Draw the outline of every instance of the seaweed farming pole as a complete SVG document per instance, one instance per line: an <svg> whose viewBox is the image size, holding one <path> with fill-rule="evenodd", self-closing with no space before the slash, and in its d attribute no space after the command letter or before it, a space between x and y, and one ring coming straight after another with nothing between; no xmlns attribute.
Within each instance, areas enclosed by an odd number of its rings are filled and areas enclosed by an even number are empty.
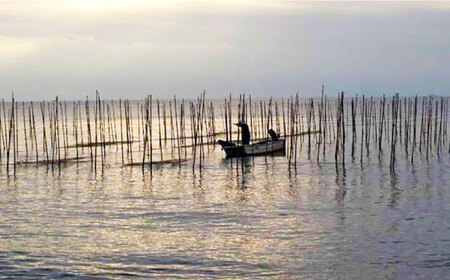
<svg viewBox="0 0 450 280"><path fill-rule="evenodd" d="M65 100L64 102L64 124L65 122L64 129L65 127L64 132L65 137L64 143L65 141L64 148L64 159L67 160L68 149L69 143L68 123L67 112L67 104Z"/></svg>
<svg viewBox="0 0 450 280"><path fill-rule="evenodd" d="M447 127L448 109L448 101L446 97L442 97L442 107L443 105L442 112L443 116L442 125L442 137L440 147L441 145L441 151L443 152L446 150L445 145L446 145L445 142L447 138ZM449 140L449 144L450 146L450 142Z"/></svg>
<svg viewBox="0 0 450 280"><path fill-rule="evenodd" d="M149 105L148 98L146 98L145 101L145 124L143 144L143 148L142 165L142 172L146 171L145 170L145 166L147 147L148 138L149 122ZM151 164L150 167L151 169Z"/></svg>
<svg viewBox="0 0 450 280"><path fill-rule="evenodd" d="M208 154L210 152L211 146L210 144L213 142L213 130L214 132L213 121L214 117L213 116L213 112L214 110L212 106L212 102L205 104L206 115L205 119L206 133L206 138L207 138L206 142Z"/></svg>
<svg viewBox="0 0 450 280"><path fill-rule="evenodd" d="M260 125L258 126L259 128L259 133L258 137L260 138L264 137L263 136L262 132L264 131L264 119L263 106L263 102L264 101L260 100L259 105L259 121ZM255 109L258 111L258 108ZM256 107L258 107L257 104Z"/></svg>
<svg viewBox="0 0 450 280"><path fill-rule="evenodd" d="M2 116L2 111L0 106L0 166L3 162L3 152L5 147L3 131ZM3 122L5 121L4 119Z"/></svg>
<svg viewBox="0 0 450 280"><path fill-rule="evenodd" d="M206 95L206 91L203 91L202 102L202 107L201 126L201 135L200 133L201 139L201 145L202 159L204 162L205 155L204 146L204 141L203 139L204 135L203 130L207 131L206 130L207 128L206 121L207 117L206 116L206 108L205 103Z"/></svg>
<svg viewBox="0 0 450 280"><path fill-rule="evenodd" d="M184 157L186 160L187 156L187 142L186 125L185 107L185 101L186 100L182 99L181 107L182 121L183 140L184 148Z"/></svg>
<svg viewBox="0 0 450 280"><path fill-rule="evenodd" d="M203 127L204 107L204 93L203 93L198 100L199 105L198 103L199 111L198 109L197 129L199 133L200 142L199 153L199 168L201 171L202 167L202 159L204 158L203 153Z"/></svg>
<svg viewBox="0 0 450 280"><path fill-rule="evenodd" d="M280 117L278 102L279 101L275 101L275 113L276 125L276 129L277 133L280 133L281 130Z"/></svg>
<svg viewBox="0 0 450 280"><path fill-rule="evenodd" d="M24 138L25 148L26 152L25 161L28 161L28 148L27 131L26 121L25 112L25 105L23 101L22 102L22 114L23 124Z"/></svg>
<svg viewBox="0 0 450 280"><path fill-rule="evenodd" d="M128 163L131 163L130 158L130 142L129 119L129 102L130 101L126 100L124 102L124 110L125 134L126 136L127 158Z"/></svg>
<svg viewBox="0 0 450 280"><path fill-rule="evenodd" d="M341 96L340 109L341 117L341 121L342 139L342 163L344 167L345 165L345 149L346 137L346 133L345 128L346 130L345 121L344 102L344 93L342 90Z"/></svg>
<svg viewBox="0 0 450 280"><path fill-rule="evenodd" d="M153 130L153 110L152 95L149 95L148 100L149 98L149 112L150 110L149 119L149 139L150 163L150 169L152 173L153 167L153 136L152 138Z"/></svg>
<svg viewBox="0 0 450 280"><path fill-rule="evenodd" d="M290 108L288 114L290 126L290 139L289 160L289 168L293 163L295 168L296 170L296 164L297 142L299 136L296 134L298 128L297 124L298 118L299 120L298 113L299 108L298 99L298 94L296 97L292 96L290 98L290 103L288 100L288 108Z"/></svg>
<svg viewBox="0 0 450 280"><path fill-rule="evenodd" d="M288 151L287 155L288 159L288 167L290 170L291 162L292 138L291 130L292 130L291 111L291 104L290 99L293 97L289 97L287 100L287 105L286 103L287 109L287 116L288 126L290 130L289 135L290 133L291 137L290 136L289 141L285 141L289 144L288 147ZM286 137L287 133L285 136Z"/></svg>
<svg viewBox="0 0 450 280"><path fill-rule="evenodd" d="M140 110L140 106L139 102L136 102L137 118L137 129L138 133L137 135L137 139L140 139L136 142L138 142L138 151L141 151L141 147L140 134L140 127L141 121Z"/></svg>
<svg viewBox="0 0 450 280"><path fill-rule="evenodd" d="M384 94L383 97L380 101L380 121L379 128L378 147L378 155L380 158L382 151L382 142L383 132L383 128L385 124L385 109L386 99Z"/></svg>
<svg viewBox="0 0 450 280"><path fill-rule="evenodd" d="M197 133L196 114L197 116L196 109L196 105L192 102L190 103L191 113L191 125L193 133L193 140L192 151L193 159L192 170L195 171L196 152L197 144Z"/></svg>
<svg viewBox="0 0 450 280"><path fill-rule="evenodd" d="M105 163L106 152L105 135L105 128L104 113L103 104L101 101L100 95L98 91L96 91L96 96L98 105L99 121L99 130L100 136L99 134L100 139L100 143L101 162L102 172L103 174Z"/></svg>
<svg viewBox="0 0 450 280"><path fill-rule="evenodd" d="M73 116L72 129L73 137L74 135L76 154L76 160L78 164L79 159L79 155L78 138L78 120L77 115L78 117L78 112L77 112L79 108L77 108L76 103L77 102L73 102Z"/></svg>
<svg viewBox="0 0 450 280"><path fill-rule="evenodd" d="M314 102L312 98L311 98L309 102L308 113L307 121L308 137L308 159L310 159L311 153L311 140L312 122L312 118L314 107Z"/></svg>
<svg viewBox="0 0 450 280"><path fill-rule="evenodd" d="M107 124L107 128L108 134L107 132L108 138L108 142L111 143L114 141L113 138L112 125L111 121L110 106L108 103L104 103L106 102L104 99L103 104L104 109L106 106L106 119L105 123Z"/></svg>
<svg viewBox="0 0 450 280"><path fill-rule="evenodd" d="M442 149L444 138L444 129L445 131L444 125L445 121L444 114L446 112L445 107L445 99L442 97L440 98L441 102L440 116L439 133L439 138L438 143L439 151L442 151Z"/></svg>
<svg viewBox="0 0 450 280"><path fill-rule="evenodd" d="M418 100L418 96L416 95L414 99L414 105L413 130L413 138L411 156L411 162L413 165L414 161L414 156L416 144L416 126L417 116Z"/></svg>
<svg viewBox="0 0 450 280"><path fill-rule="evenodd" d="M396 152L396 148L398 133L398 125L399 105L399 96L398 94L399 93L395 94L392 100L392 117L391 146L390 166L391 170L395 169Z"/></svg>
<svg viewBox="0 0 450 280"><path fill-rule="evenodd" d="M299 114L302 114L303 117L303 112L301 112L301 109L299 101L299 96L297 92L295 99L295 114L294 121L295 119L294 126L294 131L295 136L294 141L294 167L296 171L297 169L297 161L298 141L300 137L299 134L299 129L300 129L298 124L299 122Z"/></svg>
<svg viewBox="0 0 450 280"><path fill-rule="evenodd" d="M51 143L52 155L51 159L52 167L52 171L54 171L55 165L57 161L57 152L56 123L56 108L55 110L56 105L56 101L55 100L51 102L51 107L48 112L49 113L50 123Z"/></svg>
<svg viewBox="0 0 450 280"><path fill-rule="evenodd" d="M323 106L324 96L324 87L322 84L322 89L320 102L320 106L318 107L319 121L319 138L317 144L317 162L319 162L319 158L321 149L320 150L320 145L324 145L324 143L322 131L322 123L323 119L322 116L323 110L324 104Z"/></svg>
<svg viewBox="0 0 450 280"><path fill-rule="evenodd" d="M188 117L185 111L184 99L178 101L175 95L169 102L170 116L165 114L165 103L158 99L154 105L150 94L145 98L145 103L125 101L122 112L122 99L116 106L113 101L102 101L97 90L95 104L86 97L84 112L82 101L72 102L60 101L58 97L49 102L39 102L41 115L35 120L33 102L17 102L13 96L11 102L2 102L0 109L0 164L6 164L7 171L29 163L52 165L52 171L56 166L61 171L67 161L81 159L84 154L83 147L89 148L92 172L96 171L100 159L103 172L108 161L107 146L115 144L117 154L121 145L122 165L133 165L133 157L141 155L141 145L143 140L142 169L148 164L153 165L153 136L158 138L155 149L158 162L164 159L163 139L172 141L172 161L180 167L182 162L188 158L188 151L192 146L193 168L204 168L207 156L216 146L209 147L216 139L216 134L224 130L226 139L240 141L239 130L233 132L232 120L247 120L252 128L253 139L266 138L265 128L272 128L284 133L286 138L287 158L290 167L297 164L297 158L304 154L310 159L315 156L315 160L325 160L325 149L332 153L334 144L336 164L345 164L345 148L351 149L351 161L356 159L360 143L360 161L369 161L376 151L381 164L382 154L387 150L390 157L390 169L395 170L397 157L404 156L412 165L417 159L417 152L424 156L418 158L429 161L450 151L448 132L448 98L431 96L403 98L397 93L388 99L384 94L381 98L363 96L362 100L358 100L358 96L346 99L344 92L338 93L336 102L327 100L323 86L320 99L300 99L298 93L285 100L269 99L256 101L250 96L240 95L239 102L233 103L231 96L224 99L224 109L220 106L222 118L216 128L214 102L206 101L205 90L193 101L188 103ZM120 107L120 133L116 125L114 106ZM123 144L127 144L128 163L125 158ZM170 136L163 135L170 129L168 120L173 128ZM153 106L158 116L153 121ZM159 125L153 135L153 125ZM88 130L83 132L83 122ZM398 155L396 147L401 147ZM137 116L132 112L138 109Z"/></svg>
<svg viewBox="0 0 450 280"><path fill-rule="evenodd" d="M448 139L447 131L448 129L448 117L449 113L448 109L449 109L448 103L449 103L448 101L450 100L446 99L445 112L445 123L444 128L445 126L444 135L445 139ZM450 153L450 141L447 142L449 142L448 147L449 145L448 150L449 155Z"/></svg>
<svg viewBox="0 0 450 280"><path fill-rule="evenodd" d="M119 99L119 106L120 124L120 139L121 153L121 157L122 167L124 164L124 150L123 146L124 142L123 135L123 122L122 105L122 101L123 100Z"/></svg>
<svg viewBox="0 0 450 280"><path fill-rule="evenodd" d="M228 117L229 125L228 123L229 135L229 141L232 141L232 103L231 92L229 96L228 109Z"/></svg>
<svg viewBox="0 0 450 280"><path fill-rule="evenodd" d="M90 153L90 158L91 166L92 168L94 163L93 160L93 156L92 137L90 120L90 112L88 96L86 96L85 107L86 121L87 125L88 141L88 145Z"/></svg>
<svg viewBox="0 0 450 280"><path fill-rule="evenodd" d="M437 133L438 129L437 124L436 126L436 130L435 130L438 137L436 141L435 140L435 145L437 145L437 153L438 157L440 156L441 142L442 129L443 113L443 99L441 96L440 101L441 99L440 106L440 112L439 129L439 133ZM438 119L437 115L436 117L436 121ZM437 144L436 142L437 140Z"/></svg>
<svg viewBox="0 0 450 280"><path fill-rule="evenodd" d="M112 98L110 102L110 103L112 115L112 123L113 137L115 144L116 142L115 148L116 146L116 152L118 152L119 148L119 144L117 130L117 122L115 110L115 102Z"/></svg>
<svg viewBox="0 0 450 280"><path fill-rule="evenodd" d="M438 129L438 113L439 109L438 104L439 106L439 102L440 101L436 100L435 105L435 111L434 128L434 135L432 145L433 143L436 148L437 140L437 139L438 133L437 135Z"/></svg>
<svg viewBox="0 0 450 280"><path fill-rule="evenodd" d="M343 142L345 145L346 141L346 136L347 132L346 132L345 115L345 108L344 104L345 99L345 95L344 91L342 91L341 96L341 106L342 120L343 138Z"/></svg>
<svg viewBox="0 0 450 280"><path fill-rule="evenodd" d="M354 160L354 156L356 137L356 111L355 100L353 97L351 100L351 110L352 128L352 147L351 154L352 160ZM357 102L356 103L357 105Z"/></svg>
<svg viewBox="0 0 450 280"><path fill-rule="evenodd" d="M286 123L285 106L285 101L283 97L282 100L282 110L283 126L283 136L285 139L287 134L286 127Z"/></svg>
<svg viewBox="0 0 450 280"><path fill-rule="evenodd" d="M171 154L172 158L174 155L174 125L173 121L172 106L172 102L173 101L169 100L169 108L170 126L170 138Z"/></svg>
<svg viewBox="0 0 450 280"><path fill-rule="evenodd" d="M180 136L179 123L178 119L177 104L176 96L174 96L174 107L175 123L176 139L177 143L178 161L180 165L181 163L181 151Z"/></svg>
<svg viewBox="0 0 450 280"><path fill-rule="evenodd" d="M49 135L50 141L51 155L50 159L51 167L52 171L54 171L54 162L55 154L54 156L55 151L54 144L55 140L54 129L54 101L48 103L47 112L49 123Z"/></svg>
<svg viewBox="0 0 450 280"><path fill-rule="evenodd" d="M360 112L361 114L361 128L360 153L360 162L362 165L363 161L363 150L364 144L363 146L364 140L364 131L365 113L365 95L363 95Z"/></svg>
<svg viewBox="0 0 450 280"><path fill-rule="evenodd" d="M293 101L295 100L293 96L291 96L290 101L290 107L288 103L288 105L290 108L289 114L290 124L290 136L291 134L290 141L289 161L289 166L293 165L292 164L292 160L294 156L294 145L296 145L296 141L295 141L297 136L295 134L296 124L297 112L296 103Z"/></svg>
<svg viewBox="0 0 450 280"><path fill-rule="evenodd" d="M116 144L116 152L118 151L119 145L117 145L118 140L117 131L116 117L115 110L114 102L113 100L109 101L111 102L112 115L113 129L113 137Z"/></svg>
<svg viewBox="0 0 450 280"><path fill-rule="evenodd" d="M431 132L432 126L432 112L433 108L432 99L430 96L429 101L429 103L427 107L428 109L427 123L426 134L426 157L427 161L429 160L430 146L430 140L432 140Z"/></svg>
<svg viewBox="0 0 450 280"><path fill-rule="evenodd" d="M40 106L41 107L42 123L43 131L42 135L43 139L43 149L45 153L46 159L46 166L48 170L49 158L47 140L46 130L45 113L45 102L42 102Z"/></svg>
<svg viewBox="0 0 450 280"><path fill-rule="evenodd" d="M58 119L57 117L58 125L58 136L59 141L58 150L60 154L58 160L61 160L61 164L63 159L61 155L61 146L62 148L62 152L65 153L65 137L64 130L65 132L64 121L64 114L63 103L62 101L58 101ZM62 140L61 138L62 136Z"/></svg>
<svg viewBox="0 0 450 280"><path fill-rule="evenodd" d="M8 174L9 172L10 153L11 143L11 138L13 137L14 125L14 95L12 95L11 110L11 115L9 119L8 139L7 143L7 147L6 151L7 155L6 154L7 160L6 164L7 172ZM14 164L14 171L15 169L15 162ZM14 154L16 153L13 150Z"/></svg>
<svg viewBox="0 0 450 280"><path fill-rule="evenodd" d="M409 149L408 151L409 143L409 127L410 107L410 100L409 98L405 98L403 99L404 111L404 120L403 118L404 126L404 135L403 133L404 141L404 145L406 156L407 159L409 156Z"/></svg>
<svg viewBox="0 0 450 280"><path fill-rule="evenodd" d="M364 138L363 140L366 151L367 158L369 158L369 150L368 152L369 146L369 138L370 130L369 132L370 124L370 97L367 97L365 105L365 113L364 120L365 118L364 127Z"/></svg>
<svg viewBox="0 0 450 280"><path fill-rule="evenodd" d="M124 105L125 109L125 122L127 141L127 158L129 162L129 163L133 164L133 160L132 141L131 129L130 112L130 104L129 100L126 100Z"/></svg>
<svg viewBox="0 0 450 280"><path fill-rule="evenodd" d="M18 146L19 142L18 131L18 108L15 108L14 111L14 143L14 173L15 175L18 158L18 152L19 148ZM15 103L14 106L16 106L18 107Z"/></svg>
<svg viewBox="0 0 450 280"><path fill-rule="evenodd" d="M228 118L228 105L227 100L225 97L224 104L224 124L226 139L226 141L230 141L229 137Z"/></svg>
<svg viewBox="0 0 450 280"><path fill-rule="evenodd" d="M131 163L132 165L134 161L133 156L133 145L134 139L133 114L132 107L129 100L127 100L127 116L128 122L129 140L129 154Z"/></svg>
<svg viewBox="0 0 450 280"><path fill-rule="evenodd" d="M8 142L8 120L5 105L4 99L2 98L3 117L4 128L3 130L4 134L3 139L3 150L5 153L7 148Z"/></svg>
<svg viewBox="0 0 450 280"><path fill-rule="evenodd" d="M55 114L54 118L55 124L55 135L56 143L55 141L57 157L58 161L58 167L59 173L61 170L61 163L60 138L60 134L59 115L59 100L57 95L55 102Z"/></svg>
<svg viewBox="0 0 450 280"><path fill-rule="evenodd" d="M163 102L163 112L162 110L163 114L163 119L164 135L164 143L166 147L167 139L167 123L166 108L166 104L167 103Z"/></svg>
<svg viewBox="0 0 450 280"><path fill-rule="evenodd" d="M145 164L147 147L148 129L148 114L147 98L145 98L144 101L144 109L145 115L143 115L144 120L144 124L143 129L144 129L143 138L143 145L142 162L141 167L143 174L145 170Z"/></svg>
<svg viewBox="0 0 450 280"><path fill-rule="evenodd" d="M99 130L98 123L98 113L99 107L98 109L97 95L97 91L96 94L94 116L94 134L95 132L94 141L94 168L95 174L97 171L97 154L98 138L98 128Z"/></svg>
<svg viewBox="0 0 450 280"><path fill-rule="evenodd" d="M183 97L179 103L179 129L180 147L181 155L178 162L179 167L181 167L181 160L182 158L186 158L187 154L186 149L186 145L185 124L184 108L184 104L185 102Z"/></svg>
<svg viewBox="0 0 450 280"><path fill-rule="evenodd" d="M160 112L160 102L158 98L156 101L157 105L158 123L158 135L160 155L160 159L161 161L163 160L162 143L161 123Z"/></svg>
<svg viewBox="0 0 450 280"><path fill-rule="evenodd" d="M34 111L34 105L32 101L31 103L28 112L29 118L30 130L29 130L31 134L29 135L30 137L31 146L33 149L33 139L34 141L35 151L36 159L35 157L36 167L38 164L39 158L38 145L37 138L38 138L37 134L35 118ZM46 124L42 123L42 130L45 130L45 125ZM45 154L45 151L43 146L42 152L43 150L43 154Z"/></svg>
<svg viewBox="0 0 450 280"><path fill-rule="evenodd" d="M425 97L422 98L421 115L421 121L419 135L419 152L422 153L422 146L423 132L425 109Z"/></svg>
<svg viewBox="0 0 450 280"><path fill-rule="evenodd" d="M323 118L323 128L322 126L323 132L323 145L322 153L324 157L325 155L326 147L327 135L327 131L328 127L327 122L328 124L327 115L327 96L325 93L323 106L322 110Z"/></svg>
<svg viewBox="0 0 450 280"><path fill-rule="evenodd" d="M217 135L216 125L215 120L216 122L215 109L213 105L213 102L211 102L211 112L212 130L212 143L214 144L216 141L216 133ZM216 145L213 145L213 150L215 150Z"/></svg>
<svg viewBox="0 0 450 280"><path fill-rule="evenodd" d="M78 122L80 134L81 146L81 151L84 155L84 136L83 131L82 112L81 114L82 109L81 105L81 101L78 101L78 116L79 124Z"/></svg>
<svg viewBox="0 0 450 280"><path fill-rule="evenodd" d="M338 98L336 104L336 127L337 131L336 132L335 151L335 164L337 169L338 160L338 156L340 148L341 143L341 132L342 134L341 127L341 117L342 117L340 105L341 103L340 98L341 100L341 95L342 94L338 93Z"/></svg>
<svg viewBox="0 0 450 280"><path fill-rule="evenodd" d="M106 117L107 111L105 110L106 104L104 99L102 102L101 100L101 113L102 113L101 117L102 123L102 135L103 153L103 165L106 165L106 147L107 143L106 136L106 126L108 125L109 128L109 122L107 122L108 115ZM109 138L110 143L111 142L111 138ZM100 100L100 94L99 96L99 102Z"/></svg>
<svg viewBox="0 0 450 280"><path fill-rule="evenodd" d="M254 139L258 138L257 137L255 133L257 131L253 129L253 121L252 106L252 102L251 95L249 95L249 105L250 121L250 126L252 130L253 138Z"/></svg>

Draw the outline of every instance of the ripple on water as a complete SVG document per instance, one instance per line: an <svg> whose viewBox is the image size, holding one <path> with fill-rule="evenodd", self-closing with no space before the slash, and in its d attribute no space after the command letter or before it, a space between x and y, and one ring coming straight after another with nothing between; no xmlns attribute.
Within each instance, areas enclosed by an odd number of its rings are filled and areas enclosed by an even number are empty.
<svg viewBox="0 0 450 280"><path fill-rule="evenodd" d="M222 152L218 149L209 156L202 171L192 172L191 166L156 168L151 179L138 168L132 170L113 164L106 169L103 175L93 176L88 164L72 165L57 172L19 168L15 181L1 173L0 201L0 277L28 279L44 278L91 279L165 278L308 279L443 279L450 273L450 223L449 158L442 156L438 162L413 167L401 161L394 174L375 157L363 165L348 161L345 172L335 170L335 165L308 161L306 156L300 157L297 171L288 172L286 159L282 157L264 159L244 160L236 169L236 162L222 160Z"/></svg>

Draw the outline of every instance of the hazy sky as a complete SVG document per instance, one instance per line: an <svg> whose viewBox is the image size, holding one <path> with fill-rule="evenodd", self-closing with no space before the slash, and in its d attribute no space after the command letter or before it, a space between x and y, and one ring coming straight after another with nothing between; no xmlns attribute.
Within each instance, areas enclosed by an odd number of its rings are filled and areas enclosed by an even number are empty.
<svg viewBox="0 0 450 280"><path fill-rule="evenodd" d="M80 99L98 89L104 98L141 98L150 93L159 98L175 95L182 97L194 97L205 89L209 97L222 97L230 92L236 95L244 93L259 97L289 95L298 92L305 96L319 95L322 83L330 95L342 90L349 93L388 94L398 91L403 95L422 94L450 95L450 3L440 2L319 2L265 1L0 1L0 97L8 98L13 91L19 100L51 99L57 95L65 99Z"/></svg>

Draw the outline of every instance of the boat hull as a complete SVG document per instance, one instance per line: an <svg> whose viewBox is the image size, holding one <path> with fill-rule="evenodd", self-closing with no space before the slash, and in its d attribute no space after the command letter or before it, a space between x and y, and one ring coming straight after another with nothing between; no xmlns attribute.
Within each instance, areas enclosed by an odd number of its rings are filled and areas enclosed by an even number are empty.
<svg viewBox="0 0 450 280"><path fill-rule="evenodd" d="M249 145L237 146L223 147L227 158L239 157L271 155L276 154L285 153L285 139L281 139L276 141L270 141L260 142Z"/></svg>

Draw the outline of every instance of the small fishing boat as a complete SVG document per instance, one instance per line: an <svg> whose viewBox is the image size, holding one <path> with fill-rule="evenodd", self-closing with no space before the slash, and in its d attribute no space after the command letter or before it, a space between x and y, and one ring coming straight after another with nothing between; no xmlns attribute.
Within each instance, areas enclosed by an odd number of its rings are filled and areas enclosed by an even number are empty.
<svg viewBox="0 0 450 280"><path fill-rule="evenodd" d="M285 152L285 139L280 139L273 141L262 141L247 145L221 145L226 154L226 158L242 157L251 156L257 156L278 154L282 153L283 155Z"/></svg>
<svg viewBox="0 0 450 280"><path fill-rule="evenodd" d="M219 140L218 142L222 147L226 154L226 158L253 156L283 154L285 154L285 139L280 139L280 135L276 133L272 128L267 131L271 138L271 140L257 142L250 145L250 139L251 135L248 126L243 119L237 123L235 125L241 128L241 133L242 145L237 145L231 141L227 141Z"/></svg>

